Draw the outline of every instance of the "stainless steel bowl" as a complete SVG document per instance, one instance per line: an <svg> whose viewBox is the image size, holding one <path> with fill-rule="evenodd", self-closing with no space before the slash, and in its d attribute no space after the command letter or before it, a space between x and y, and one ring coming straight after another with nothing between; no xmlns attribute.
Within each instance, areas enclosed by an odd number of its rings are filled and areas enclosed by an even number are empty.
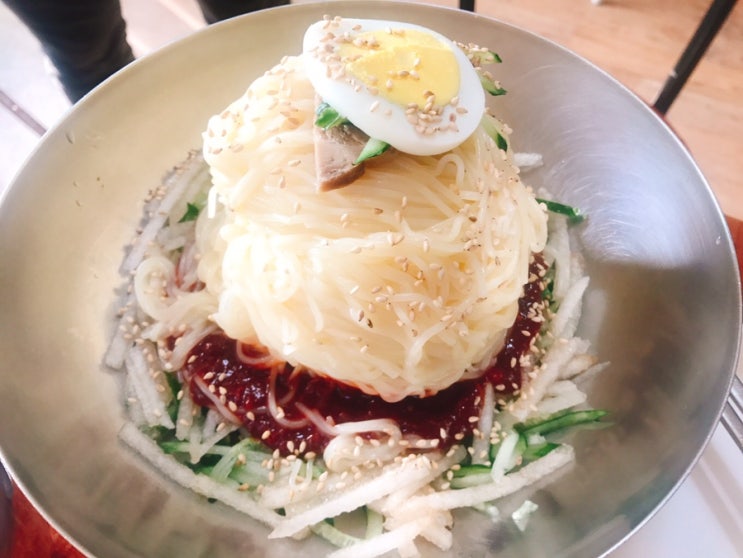
<svg viewBox="0 0 743 558"><path fill-rule="evenodd" d="M523 535L474 514L462 514L456 528L454 556L599 556L621 543L667 499L697 460L720 416L736 361L741 319L739 283L731 241L722 215L703 177L682 144L643 102L595 67L558 46L522 30L480 16L417 4L352 1L301 5L257 13L211 27L132 65L85 98L43 141L7 193L0 209L0 355L0 442L3 463L51 522L90 554L109 557L160 556L312 555L326 549L320 541L268 543L264 527L167 482L116 441L123 420L119 376L100 364L112 327L119 262L136 226L144 196L191 149L197 147L208 117L241 94L249 82L284 55L299 52L304 28L324 14L415 21L457 39L491 46L505 61L497 70L510 93L492 103L514 130L513 142L518 150L543 153L545 165L527 177L534 186L548 185L559 199L581 207L590 217L576 232L592 277L582 328L600 358L613 363L589 388L592 404L612 411L613 428L576 435L577 464L552 484L530 495L540 506Z"/></svg>
<svg viewBox="0 0 743 558"><path fill-rule="evenodd" d="M10 479L0 463L0 557L4 557L9 555L12 541L12 533L14 524L13 520L12 499L13 490Z"/></svg>

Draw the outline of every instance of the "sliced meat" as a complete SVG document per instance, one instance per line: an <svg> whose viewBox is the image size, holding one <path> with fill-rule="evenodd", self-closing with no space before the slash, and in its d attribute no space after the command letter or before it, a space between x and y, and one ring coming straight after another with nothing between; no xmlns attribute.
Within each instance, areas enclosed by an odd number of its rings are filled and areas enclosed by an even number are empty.
<svg viewBox="0 0 743 558"><path fill-rule="evenodd" d="M364 173L364 163L354 164L369 137L351 124L342 124L326 129L314 126L314 139L315 157L319 191L326 191L346 186L352 183Z"/></svg>

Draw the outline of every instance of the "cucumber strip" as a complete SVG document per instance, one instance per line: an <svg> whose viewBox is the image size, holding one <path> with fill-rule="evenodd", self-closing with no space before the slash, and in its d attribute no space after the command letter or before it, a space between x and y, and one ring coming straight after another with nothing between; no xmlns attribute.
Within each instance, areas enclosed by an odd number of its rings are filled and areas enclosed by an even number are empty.
<svg viewBox="0 0 743 558"><path fill-rule="evenodd" d="M179 406L180 404L178 394L181 389L181 385L175 373L166 373L165 375L167 383L172 393L172 398L167 407L167 412L173 422L177 420Z"/></svg>
<svg viewBox="0 0 743 558"><path fill-rule="evenodd" d="M502 61L501 57L495 52L487 49L476 47L472 45L467 45L459 43L460 48L464 51L468 58L474 66L479 66L486 64L501 63Z"/></svg>
<svg viewBox="0 0 743 558"><path fill-rule="evenodd" d="M181 218L178 222L181 223L196 220L203 209L206 205L208 196L206 192L200 192L192 202L187 202L187 206L186 210Z"/></svg>
<svg viewBox="0 0 743 558"><path fill-rule="evenodd" d="M337 112L337 110L330 106L328 103L322 102L317 106L316 113L315 125L321 128L326 129L346 123L348 120Z"/></svg>
<svg viewBox="0 0 743 558"><path fill-rule="evenodd" d="M479 473L473 473L467 476L451 478L450 487L453 489L460 489L492 483L493 479L489 467L487 471Z"/></svg>
<svg viewBox="0 0 743 558"><path fill-rule="evenodd" d="M326 521L322 521L310 527L311 531L337 547L344 547L353 545L362 541L359 539L341 531Z"/></svg>
<svg viewBox="0 0 743 558"><path fill-rule="evenodd" d="M500 96L504 95L508 92L498 84L487 75L483 72L478 70L477 72L482 86L486 92L493 96Z"/></svg>
<svg viewBox="0 0 743 558"><path fill-rule="evenodd" d="M380 155L389 149L390 145L384 141L373 138L370 138L365 145L358 157L354 163L357 165L369 159L376 157Z"/></svg>
<svg viewBox="0 0 743 558"><path fill-rule="evenodd" d="M475 474L489 473L491 467L483 464L473 464L471 465L465 465L456 470L453 470L453 478L460 478L469 476Z"/></svg>
<svg viewBox="0 0 743 558"><path fill-rule="evenodd" d="M495 139L497 147L503 151L507 151L508 149L508 144L505 138L499 133L497 133Z"/></svg>
<svg viewBox="0 0 743 558"><path fill-rule="evenodd" d="M366 523L365 538L368 539L381 535L383 532L384 519L383 515L371 509L371 508L367 506L365 507L366 515Z"/></svg>
<svg viewBox="0 0 743 558"><path fill-rule="evenodd" d="M496 458L505 440L509 436L505 436L507 437L497 443L490 446L489 456L491 462L495 463ZM520 439L515 442L514 449L519 456L525 449L527 444L527 440L525 436L520 436Z"/></svg>
<svg viewBox="0 0 743 558"><path fill-rule="evenodd" d="M504 151L508 151L508 142L498 129L492 117L485 115L481 121L481 125L485 131L495 142L498 148Z"/></svg>
<svg viewBox="0 0 743 558"><path fill-rule="evenodd" d="M175 440L170 440L166 441L162 441L158 443L163 452L167 454L185 453L189 453L191 448L192 442ZM214 445L205 452L205 455L216 455L223 456L229 452L231 448L227 446L218 445Z"/></svg>
<svg viewBox="0 0 743 558"><path fill-rule="evenodd" d="M501 477L516 466L520 461L520 457L526 446L525 438L515 431L509 433L498 445L500 446L495 453L491 470L491 475L494 481Z"/></svg>
<svg viewBox="0 0 743 558"><path fill-rule="evenodd" d="M486 51L481 51L473 52L473 61L478 61L479 65L484 64L502 63L502 59L497 53L493 51L488 50Z"/></svg>
<svg viewBox="0 0 743 558"><path fill-rule="evenodd" d="M196 220L201 210L201 208L195 204L191 203L187 203L187 208L184 214L178 222L182 223Z"/></svg>
<svg viewBox="0 0 743 558"><path fill-rule="evenodd" d="M453 475L450 481L451 488L456 489L466 488L492 482L491 471L491 467L483 464L462 465L458 470L452 470Z"/></svg>
<svg viewBox="0 0 743 558"><path fill-rule="evenodd" d="M252 487L256 487L269 481L269 471L258 462L254 461L248 461L243 465L239 465L233 468L229 474L229 478L241 484L247 484Z"/></svg>
<svg viewBox="0 0 743 558"><path fill-rule="evenodd" d="M537 202L545 205L548 211L568 217L570 222L575 224L582 222L585 218L584 214L582 213L580 209L564 204L550 200L537 198Z"/></svg>
<svg viewBox="0 0 743 558"><path fill-rule="evenodd" d="M545 442L539 445L527 446L522 455L523 462L533 461L542 457L543 457L560 446L560 444L549 442Z"/></svg>
<svg viewBox="0 0 743 558"><path fill-rule="evenodd" d="M245 448L242 452L248 461L261 461L270 457L269 453L265 451L265 448L253 440L245 438L241 443L245 443ZM165 454L176 454L180 453L189 454L192 448L192 443L188 441L172 440L167 440L163 441L159 441L158 444ZM204 455L223 456L232 451L233 447L219 444L215 444L205 451Z"/></svg>
<svg viewBox="0 0 743 558"><path fill-rule="evenodd" d="M220 481L226 480L235 466L241 453L249 448L252 441L248 437L230 448L230 449L214 467L210 476L214 479Z"/></svg>
<svg viewBox="0 0 743 558"><path fill-rule="evenodd" d="M532 434L539 434L544 435L575 426L598 422L598 421L609 413L603 410L579 410L577 411L562 411L549 416L542 420L528 422L515 425L514 428L523 436L528 436Z"/></svg>

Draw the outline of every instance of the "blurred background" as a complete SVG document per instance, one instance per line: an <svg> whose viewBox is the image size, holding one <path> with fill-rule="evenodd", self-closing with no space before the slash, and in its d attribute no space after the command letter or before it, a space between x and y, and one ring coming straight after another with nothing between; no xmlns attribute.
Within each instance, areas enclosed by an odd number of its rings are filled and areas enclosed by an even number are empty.
<svg viewBox="0 0 743 558"><path fill-rule="evenodd" d="M476 12L516 25L559 43L594 63L652 105L666 80L708 8L712 0L606 0L476 0ZM726 214L743 220L743 28L743 7L737 5L665 117L701 167ZM658 556L692 557L702 554L724 557L743 556L743 458L725 431L719 426L699 463L674 497L643 529L611 557ZM46 130L54 126L71 107L56 79L52 68L35 39L5 5L0 2L0 197ZM195 0L121 0L130 43L138 58L206 26ZM455 8L459 0L432 0L426 3Z"/></svg>
<svg viewBox="0 0 743 558"><path fill-rule="evenodd" d="M478 13L502 20L549 38L583 56L610 74L650 104L654 102L664 82L709 6L711 0L608 0L598 3L587 0L478 0L475 7ZM688 147L728 215L743 218L743 109L743 8L739 4L733 10L696 70L667 114L668 121ZM54 125L70 106L54 78L52 69L34 38L4 4L0 3L0 173L0 191L7 185L46 129ZM194 0L121 0L130 43L137 56L143 56L204 26L204 20ZM458 6L458 0L431 0L426 3L450 7Z"/></svg>

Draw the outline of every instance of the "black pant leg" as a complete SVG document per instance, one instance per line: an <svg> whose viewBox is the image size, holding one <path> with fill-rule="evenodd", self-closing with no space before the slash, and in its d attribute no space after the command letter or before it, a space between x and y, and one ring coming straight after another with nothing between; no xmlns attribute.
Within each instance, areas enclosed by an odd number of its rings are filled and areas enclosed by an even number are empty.
<svg viewBox="0 0 743 558"><path fill-rule="evenodd" d="M60 80L67 95L73 103L102 81L135 59L126 38L126 25L121 13L120 0L2 0L28 27L41 43L44 50L58 71Z"/></svg>
<svg viewBox="0 0 743 558"><path fill-rule="evenodd" d="M206 22L210 24L239 15L253 11L289 4L289 0L197 0L204 16Z"/></svg>

